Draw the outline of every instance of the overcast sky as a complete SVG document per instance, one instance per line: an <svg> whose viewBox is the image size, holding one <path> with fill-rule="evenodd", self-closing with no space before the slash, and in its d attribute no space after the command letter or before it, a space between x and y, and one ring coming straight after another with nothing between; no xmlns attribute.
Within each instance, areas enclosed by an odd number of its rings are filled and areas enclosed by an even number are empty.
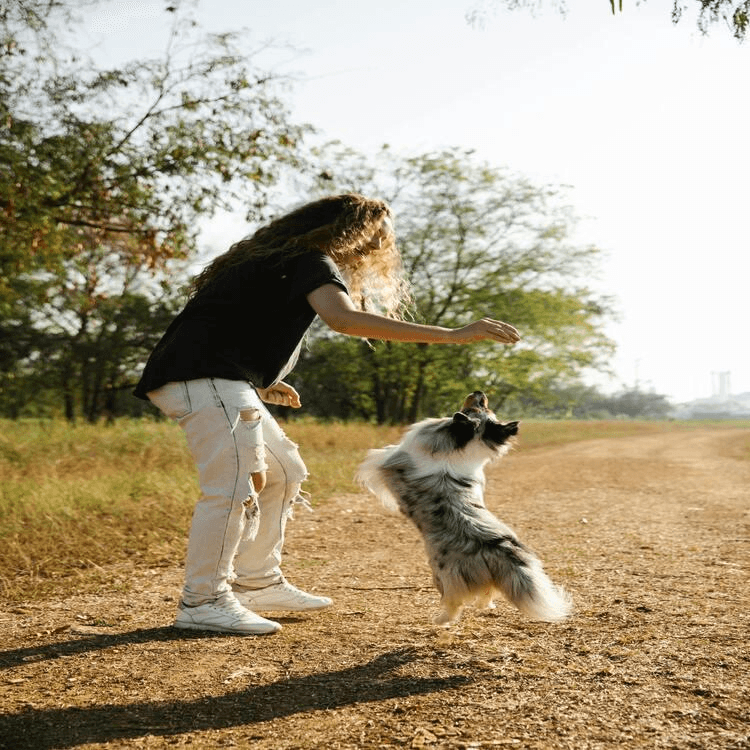
<svg viewBox="0 0 750 750"><path fill-rule="evenodd" d="M265 39L289 43L299 51L276 55L277 70L299 76L288 100L296 117L353 147L368 151L387 143L406 154L448 145L475 148L481 158L547 183L571 185L570 198L582 220L581 237L607 251L597 288L616 297L621 319L606 330L618 345L615 380L596 382L607 390L636 383L680 401L712 395L712 372L730 371L733 393L750 392L750 240L746 226L750 209L750 42L740 46L725 27L715 26L708 38L702 37L689 17L674 27L665 0L624 1L623 13L613 16L607 0L569 0L566 18L550 8L537 13L499 9L480 29L467 24L464 14L478 4L475 0L231 0L200 0L197 17L209 31L246 30L249 50ZM163 47L162 0L113 0L86 18L87 44L97 46L97 57L111 60L155 54ZM221 217L207 227L203 241L218 253L246 229L239 218ZM513 323L512 310L501 310L496 316Z"/></svg>

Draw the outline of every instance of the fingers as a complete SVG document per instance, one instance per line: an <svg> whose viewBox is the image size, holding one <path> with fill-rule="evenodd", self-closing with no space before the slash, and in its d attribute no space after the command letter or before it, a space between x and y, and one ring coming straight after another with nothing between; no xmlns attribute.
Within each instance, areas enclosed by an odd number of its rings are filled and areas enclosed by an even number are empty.
<svg viewBox="0 0 750 750"><path fill-rule="evenodd" d="M284 393L277 391L272 391L268 394L267 401L270 403L277 405L290 405L291 401L291 397L290 394Z"/></svg>
<svg viewBox="0 0 750 750"><path fill-rule="evenodd" d="M293 408L301 408L301 401L299 396L296 392L289 395L287 405Z"/></svg>
<svg viewBox="0 0 750 750"><path fill-rule="evenodd" d="M301 401L298 392L292 387L285 383L279 383L266 389L262 389L261 398L267 403L295 408L301 408Z"/></svg>
<svg viewBox="0 0 750 750"><path fill-rule="evenodd" d="M296 389L286 383L282 382L277 385L279 391L282 393L284 401L283 400L283 405L289 406L293 408L299 408L301 405L300 397Z"/></svg>
<svg viewBox="0 0 750 750"><path fill-rule="evenodd" d="M494 339L503 343L516 343L521 340L520 334L515 327L507 323L489 318L483 318L482 322L486 324L489 337Z"/></svg>
<svg viewBox="0 0 750 750"><path fill-rule="evenodd" d="M454 340L458 343L469 343L475 341L490 340L506 344L515 344L521 340L521 336L514 326L507 323L489 318L483 318L460 329L455 329L456 338Z"/></svg>

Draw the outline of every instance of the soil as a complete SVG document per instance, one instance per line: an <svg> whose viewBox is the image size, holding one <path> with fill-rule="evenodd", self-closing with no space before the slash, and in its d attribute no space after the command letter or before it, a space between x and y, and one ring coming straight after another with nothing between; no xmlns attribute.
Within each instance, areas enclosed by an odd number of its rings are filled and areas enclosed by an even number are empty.
<svg viewBox="0 0 750 750"><path fill-rule="evenodd" d="M251 747L259 750L297 748L750 748L749 562L750 554L750 462L736 457L746 430L688 430L650 436L584 442L553 449L517 451L488 470L486 503L543 558L550 576L573 593L576 610L562 625L530 622L502 600L493 612L468 611L449 631L430 624L438 603L419 537L403 518L386 514L368 494L320 498L315 513L298 512L287 533L285 572L295 585L335 597L330 610L278 617L284 629L273 636L245 637L177 631L171 627L181 582L180 568L110 570L111 587L103 594L5 606L0 614L0 748L82 748Z"/></svg>

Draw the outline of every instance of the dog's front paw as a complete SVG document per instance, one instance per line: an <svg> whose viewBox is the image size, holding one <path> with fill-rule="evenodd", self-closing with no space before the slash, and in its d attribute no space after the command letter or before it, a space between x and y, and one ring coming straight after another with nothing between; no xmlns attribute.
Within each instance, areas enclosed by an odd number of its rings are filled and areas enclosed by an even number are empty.
<svg viewBox="0 0 750 750"><path fill-rule="evenodd" d="M433 618L433 622L436 626L449 627L454 620L445 612L441 612Z"/></svg>
<svg viewBox="0 0 750 750"><path fill-rule="evenodd" d="M455 609L443 608L435 617L433 621L435 625L446 627L448 627L457 620L460 614L460 609Z"/></svg>

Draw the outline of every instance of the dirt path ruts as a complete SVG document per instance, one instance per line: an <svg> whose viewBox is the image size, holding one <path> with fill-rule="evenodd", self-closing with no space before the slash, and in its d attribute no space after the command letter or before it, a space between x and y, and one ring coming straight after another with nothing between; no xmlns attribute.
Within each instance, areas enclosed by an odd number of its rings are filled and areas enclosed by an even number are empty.
<svg viewBox="0 0 750 750"><path fill-rule="evenodd" d="M380 747L489 748L750 748L750 658L747 651L750 544L750 462L732 458L747 433L719 430L683 431L643 437L590 441L553 449L524 451L523 446L488 472L487 503L543 557L550 575L572 591L577 611L567 624L532 624L501 602L494 614L468 611L457 627L447 633L429 625L436 603L420 540L401 517L387 515L364 493L321 500L314 515L300 512L288 531L286 572L296 584L333 595L336 604L330 611L282 618L283 632L263 639L180 633L169 627L178 595L181 569L112 569L111 586L100 595L6 607L0 613L0 748L129 747L376 748Z"/></svg>

